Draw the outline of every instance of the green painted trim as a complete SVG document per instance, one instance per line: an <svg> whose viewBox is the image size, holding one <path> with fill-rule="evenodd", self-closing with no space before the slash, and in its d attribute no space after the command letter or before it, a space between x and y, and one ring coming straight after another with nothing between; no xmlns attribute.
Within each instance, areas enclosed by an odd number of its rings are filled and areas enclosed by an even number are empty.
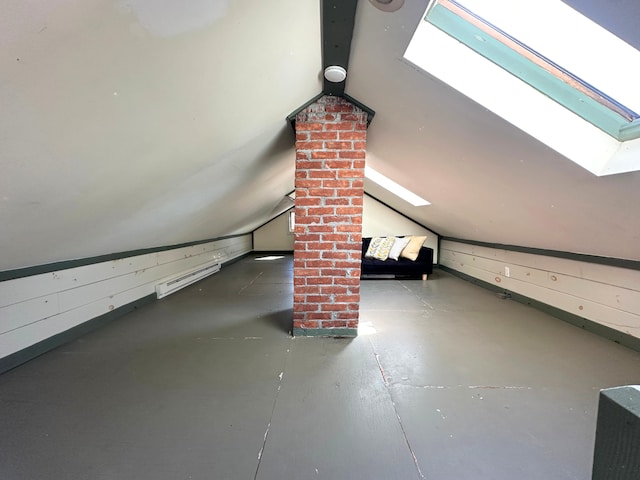
<svg viewBox="0 0 640 480"><path fill-rule="evenodd" d="M308 329L300 328L293 328L293 336L308 337L340 337L338 338L347 337L351 338L353 337L357 337L357 329L343 328Z"/></svg>
<svg viewBox="0 0 640 480"><path fill-rule="evenodd" d="M636 119L630 123L628 123L622 126L618 134L618 139L621 141L627 141L636 139L640 137L640 119Z"/></svg>
<svg viewBox="0 0 640 480"><path fill-rule="evenodd" d="M440 265L440 269L469 282L494 292L498 293L507 294L512 299L522 304L527 305L554 317L619 344L636 351L640 352L640 339L616 330L593 321L576 315L512 291L500 288L492 284L476 278L446 266Z"/></svg>
<svg viewBox="0 0 640 480"><path fill-rule="evenodd" d="M428 13L425 19L430 23L476 52L566 108L614 138L620 140L619 135L622 127L629 121L616 112L585 94L575 89L562 80L498 40L488 35L480 29L441 5L436 4Z"/></svg>
<svg viewBox="0 0 640 480"><path fill-rule="evenodd" d="M463 239L452 237L442 237L442 240L451 241L472 245L485 247L547 256L603 265L611 266L635 270L640 270L640 261L610 257L606 257L553 250L494 243Z"/></svg>
<svg viewBox="0 0 640 480"><path fill-rule="evenodd" d="M70 329L52 336L33 345L0 359L0 374L8 371L58 347L75 340L89 333L102 327L123 316L156 300L156 295L154 293L117 308L112 311L84 322Z"/></svg>
<svg viewBox="0 0 640 480"><path fill-rule="evenodd" d="M251 231L243 234L232 235L168 246L149 248L115 253L72 260L68 260L5 271L0 271L0 282L41 274L47 273L109 261L117 260L130 257L170 250L208 243L221 240L251 235L253 249L253 236Z"/></svg>

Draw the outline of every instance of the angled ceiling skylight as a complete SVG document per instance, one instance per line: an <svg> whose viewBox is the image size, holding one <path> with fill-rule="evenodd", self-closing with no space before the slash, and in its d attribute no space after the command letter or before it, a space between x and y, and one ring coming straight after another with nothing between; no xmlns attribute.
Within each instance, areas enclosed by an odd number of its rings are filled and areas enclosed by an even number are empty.
<svg viewBox="0 0 640 480"><path fill-rule="evenodd" d="M640 76L640 52L558 0L540 0L534 3L516 0L432 0L405 54L405 58L447 83L595 174L602 175L640 169L640 103L640 90L635 86Z"/></svg>
<svg viewBox="0 0 640 480"><path fill-rule="evenodd" d="M414 206L423 206L430 205L430 202L421 197L395 182L379 172L368 166L365 166L365 177L379 185L388 191L399 197Z"/></svg>

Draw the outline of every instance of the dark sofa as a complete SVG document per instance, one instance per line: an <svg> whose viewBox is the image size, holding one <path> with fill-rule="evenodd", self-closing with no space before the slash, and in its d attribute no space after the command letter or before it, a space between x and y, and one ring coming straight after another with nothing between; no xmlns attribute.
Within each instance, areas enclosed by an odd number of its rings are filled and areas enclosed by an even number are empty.
<svg viewBox="0 0 640 480"><path fill-rule="evenodd" d="M423 275L431 274L433 269L433 249L422 246L416 260L414 261L401 257L397 260L389 259L383 261L378 259L364 258L371 241L371 237L364 237L362 240L362 249L361 276L388 275L393 275L397 277L413 277L422 278Z"/></svg>

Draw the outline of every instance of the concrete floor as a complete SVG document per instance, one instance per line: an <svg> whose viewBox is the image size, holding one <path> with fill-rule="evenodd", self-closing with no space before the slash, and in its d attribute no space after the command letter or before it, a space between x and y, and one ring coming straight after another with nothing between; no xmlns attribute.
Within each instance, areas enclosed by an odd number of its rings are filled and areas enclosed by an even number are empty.
<svg viewBox="0 0 640 480"><path fill-rule="evenodd" d="M437 270L429 281L368 280L362 282L361 335L356 339L291 338L292 258L259 262L252 255L197 284L128 315L99 330L0 376L0 477L4 480L47 479L171 479L284 479L588 480L590 476L599 388L640 383L640 354Z"/></svg>

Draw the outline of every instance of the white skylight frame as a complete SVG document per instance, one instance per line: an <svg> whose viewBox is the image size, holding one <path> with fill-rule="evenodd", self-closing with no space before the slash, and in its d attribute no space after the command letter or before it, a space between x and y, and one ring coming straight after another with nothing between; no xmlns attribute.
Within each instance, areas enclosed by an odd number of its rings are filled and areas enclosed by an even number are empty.
<svg viewBox="0 0 640 480"><path fill-rule="evenodd" d="M605 175L640 170L640 138L629 140L619 140L611 136L510 73L427 21L421 21L404 55L405 59L438 78L596 175ZM475 0L463 0L471 3ZM434 2L427 9L426 15Z"/></svg>
<svg viewBox="0 0 640 480"><path fill-rule="evenodd" d="M365 177L412 205L417 207L430 205L430 202L411 191L400 185L384 175L369 166L365 166Z"/></svg>

